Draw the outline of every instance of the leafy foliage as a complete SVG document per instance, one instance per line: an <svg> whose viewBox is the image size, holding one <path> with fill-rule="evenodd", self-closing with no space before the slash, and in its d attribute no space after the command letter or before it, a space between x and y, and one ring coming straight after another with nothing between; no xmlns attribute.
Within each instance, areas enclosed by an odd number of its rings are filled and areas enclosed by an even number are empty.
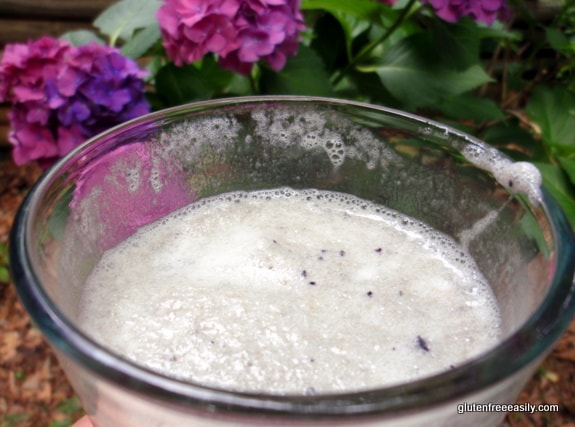
<svg viewBox="0 0 575 427"><path fill-rule="evenodd" d="M562 150L575 155L575 94L565 91L564 87L558 86L549 87L543 86L538 86L533 90L531 98L526 107L526 112L534 122L538 124L540 128L541 137L546 144L552 149Z"/></svg>
<svg viewBox="0 0 575 427"><path fill-rule="evenodd" d="M472 65L460 71L454 61L437 61L437 55L438 47L433 38L424 33L419 33L408 37L395 44L385 52L375 70L383 85L398 99L402 100L405 109L414 110L418 107L427 107L432 106L450 97L468 92L490 81L489 75L478 65Z"/></svg>

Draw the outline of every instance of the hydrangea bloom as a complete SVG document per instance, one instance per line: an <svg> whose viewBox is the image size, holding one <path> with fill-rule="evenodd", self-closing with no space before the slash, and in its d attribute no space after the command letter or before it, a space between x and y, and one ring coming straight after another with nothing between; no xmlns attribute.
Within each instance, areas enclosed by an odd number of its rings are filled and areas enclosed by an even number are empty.
<svg viewBox="0 0 575 427"><path fill-rule="evenodd" d="M490 25L498 18L503 19L507 19L509 14L509 10L505 0L426 0L424 1L432 5L437 16L448 22L455 22L464 16L469 16L477 22L481 22Z"/></svg>
<svg viewBox="0 0 575 427"><path fill-rule="evenodd" d="M280 70L285 64L286 58L297 53L299 34L304 28L303 17L299 9L299 0L163 0L164 4L160 8L157 15L163 37L163 44L169 57L178 65L199 60L206 54L210 52L217 54L222 67L246 74L250 72L254 63L262 59L268 63L273 70Z"/></svg>
<svg viewBox="0 0 575 427"><path fill-rule="evenodd" d="M484 23L490 25L498 18L504 20L508 18L509 14L509 9L506 0L422 0L422 3L428 3L433 7L437 16L448 22L455 22L465 16L471 17L474 21ZM390 5L394 4L397 0L377 0L378 2Z"/></svg>
<svg viewBox="0 0 575 427"><path fill-rule="evenodd" d="M48 166L57 159L88 138L110 127L148 112L149 106L144 96L143 72L135 62L123 56L117 49L95 43L78 47L72 46L68 42L47 37L24 44L11 44L6 46L0 65L0 100L13 104L9 116L11 127L9 138L14 147L13 157L16 164L23 164L30 161L37 161L42 166Z"/></svg>

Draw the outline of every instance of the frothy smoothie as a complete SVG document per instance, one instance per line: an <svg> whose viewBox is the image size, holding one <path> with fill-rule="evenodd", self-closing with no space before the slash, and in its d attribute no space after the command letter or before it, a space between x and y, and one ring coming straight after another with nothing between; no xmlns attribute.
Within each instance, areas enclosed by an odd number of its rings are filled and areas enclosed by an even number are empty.
<svg viewBox="0 0 575 427"><path fill-rule="evenodd" d="M81 303L81 327L98 342L136 363L173 377L217 387L276 393L313 393L357 390L408 381L447 370L496 345L500 335L500 317L492 291L472 260L455 241L427 226L397 212L349 195L315 190L296 191L288 188L253 192L235 192L199 201L137 231L134 235L107 252L88 279Z"/></svg>

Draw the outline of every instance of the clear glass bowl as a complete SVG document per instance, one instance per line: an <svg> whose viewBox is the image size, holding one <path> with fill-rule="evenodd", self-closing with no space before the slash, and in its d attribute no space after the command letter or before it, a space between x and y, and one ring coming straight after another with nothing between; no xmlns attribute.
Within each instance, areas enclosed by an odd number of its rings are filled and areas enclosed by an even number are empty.
<svg viewBox="0 0 575 427"><path fill-rule="evenodd" d="M505 157L485 144L457 130L423 118L386 108L333 99L294 97L251 97L201 102L154 113L122 125L91 139L68 155L41 177L22 205L11 233L10 255L13 278L24 305L53 348L88 414L98 427L275 425L386 426L495 426L503 419L505 412L464 412L473 404L512 404L534 371L569 324L575 309L573 277L575 247L571 228L557 204L544 189L532 187L515 194L516 185L482 161L490 157L505 163ZM469 250L491 284L501 309L504 337L497 347L450 371L408 383L357 392L308 395L281 395L237 392L176 380L140 367L91 340L77 325L78 302L85 279L103 252L134 232L137 228L191 202L227 191L283 187L324 189L350 193L410 215L455 238L494 210L500 213L469 245Z"/></svg>

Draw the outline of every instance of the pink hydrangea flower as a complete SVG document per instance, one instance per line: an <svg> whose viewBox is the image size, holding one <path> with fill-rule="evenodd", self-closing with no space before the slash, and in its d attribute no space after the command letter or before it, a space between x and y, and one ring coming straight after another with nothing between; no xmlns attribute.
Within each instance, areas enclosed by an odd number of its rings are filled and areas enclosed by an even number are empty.
<svg viewBox="0 0 575 427"><path fill-rule="evenodd" d="M145 74L135 62L123 56L117 49L95 43L78 47L72 46L68 42L47 37L24 44L10 44L6 46L0 65L0 101L10 102L12 106L9 116L11 127L9 138L14 147L13 156L16 165L36 160L43 168L48 166L85 140L110 127L148 112L150 108L145 98L143 78Z"/></svg>
<svg viewBox="0 0 575 427"><path fill-rule="evenodd" d="M157 15L163 37L163 44L168 55L176 65L181 65L199 60L206 54L211 52L218 55L221 66L245 74L251 71L253 64L263 59L276 71L283 68L287 57L296 55L300 32L305 28L302 15L299 9L299 0L163 0L164 4L160 8Z"/></svg>

